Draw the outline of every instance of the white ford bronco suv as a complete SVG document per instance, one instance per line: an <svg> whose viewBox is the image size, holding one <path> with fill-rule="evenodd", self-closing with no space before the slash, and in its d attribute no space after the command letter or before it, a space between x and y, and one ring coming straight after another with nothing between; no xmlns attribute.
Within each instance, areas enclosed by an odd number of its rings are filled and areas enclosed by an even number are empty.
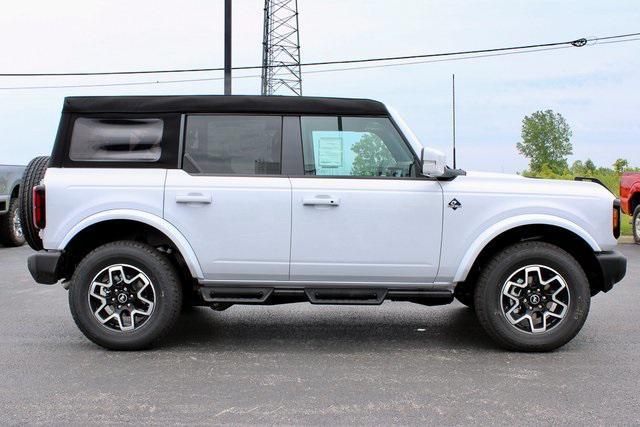
<svg viewBox="0 0 640 427"><path fill-rule="evenodd" d="M407 301L425 305L449 304L455 298L473 309L487 334L506 349L545 352L569 342L584 325L593 295L608 290L626 274L626 258L614 251L620 226L619 203L608 190L594 182L537 180L511 175L466 172L445 167L443 154L425 148L397 114L380 102L358 99L240 96L160 96L152 97L66 97L52 156L35 158L26 170L23 199L34 208L26 212L25 238L37 252L28 259L28 267L37 283L52 284L61 281L68 290L71 313L80 330L92 341L107 348L130 350L150 347L168 332L185 304L223 310L235 304L276 304L308 301L314 304L381 304L384 300Z"/></svg>

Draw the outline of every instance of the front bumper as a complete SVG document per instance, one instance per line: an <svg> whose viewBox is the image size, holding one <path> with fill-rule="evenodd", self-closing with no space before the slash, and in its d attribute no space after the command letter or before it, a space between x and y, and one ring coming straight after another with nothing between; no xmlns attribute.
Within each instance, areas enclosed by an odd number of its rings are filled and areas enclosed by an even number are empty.
<svg viewBox="0 0 640 427"><path fill-rule="evenodd" d="M60 278L60 269L62 256L62 252L56 251L41 251L28 257L28 267L29 271L36 282L42 284L56 284Z"/></svg>
<svg viewBox="0 0 640 427"><path fill-rule="evenodd" d="M602 290L605 292L611 290L614 284L622 280L626 273L627 261L625 257L620 252L614 251L602 252L595 254L601 270L603 282L602 283Z"/></svg>

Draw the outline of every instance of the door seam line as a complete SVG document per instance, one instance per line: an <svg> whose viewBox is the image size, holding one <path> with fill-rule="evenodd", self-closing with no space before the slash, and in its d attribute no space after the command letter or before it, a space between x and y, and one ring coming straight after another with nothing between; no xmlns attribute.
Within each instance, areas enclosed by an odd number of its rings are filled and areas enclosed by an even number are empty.
<svg viewBox="0 0 640 427"><path fill-rule="evenodd" d="M292 253L293 228L293 190L292 181L290 177L288 177L290 185L290 237L289 260L288 279L290 282L291 278Z"/></svg>
<svg viewBox="0 0 640 427"><path fill-rule="evenodd" d="M166 194L166 186L168 175L168 170L165 170L165 174L164 178L162 196L163 194L162 203L162 218L165 219L165 214Z"/></svg>
<svg viewBox="0 0 640 427"><path fill-rule="evenodd" d="M441 194L441 200L440 207L441 211L440 234L440 240L438 262L438 266L436 270L436 275L433 281L437 281L439 279L442 262L443 249L444 231L445 215L444 200L444 189L441 182L437 181L440 188Z"/></svg>

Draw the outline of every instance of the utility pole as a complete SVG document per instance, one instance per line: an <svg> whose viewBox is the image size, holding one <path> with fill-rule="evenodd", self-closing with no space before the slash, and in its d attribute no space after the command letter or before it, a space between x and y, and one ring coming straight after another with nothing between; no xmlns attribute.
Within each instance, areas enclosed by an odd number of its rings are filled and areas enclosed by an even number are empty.
<svg viewBox="0 0 640 427"><path fill-rule="evenodd" d="M302 96L302 79L300 63L300 41L298 27L298 7L297 0L265 0L264 12L262 86L261 91L262 95L292 94Z"/></svg>
<svg viewBox="0 0 640 427"><path fill-rule="evenodd" d="M231 79L232 77L231 73L232 61L232 51L231 47L232 41L232 0L225 0L224 21L225 19L224 26L224 95L231 95L232 91Z"/></svg>

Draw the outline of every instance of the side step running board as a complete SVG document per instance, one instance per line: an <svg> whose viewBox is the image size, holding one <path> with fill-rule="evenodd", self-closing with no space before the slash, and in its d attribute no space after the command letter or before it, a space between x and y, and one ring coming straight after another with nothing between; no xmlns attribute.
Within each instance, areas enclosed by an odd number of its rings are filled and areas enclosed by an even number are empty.
<svg viewBox="0 0 640 427"><path fill-rule="evenodd" d="M306 288L305 292L309 301L313 304L349 304L372 305L380 305L384 300L387 293L387 289L368 289L348 288L346 289Z"/></svg>
<svg viewBox="0 0 640 427"><path fill-rule="evenodd" d="M327 288L289 288L255 287L225 285L223 286L202 286L199 290L201 300L204 305L227 307L234 304L259 304L270 305L301 302L309 302L313 304L364 305L380 305L384 300L404 301L427 305L440 305L447 304L453 301L453 292L446 290L420 289L356 288L345 287Z"/></svg>
<svg viewBox="0 0 640 427"><path fill-rule="evenodd" d="M387 299L395 301L406 301L429 306L450 304L453 300L453 293L449 291L434 291L412 290L389 290Z"/></svg>
<svg viewBox="0 0 640 427"><path fill-rule="evenodd" d="M271 288L252 288L230 287L217 287L213 288L201 288L201 296L206 303L220 303L243 304L264 304L270 297L275 289Z"/></svg>

